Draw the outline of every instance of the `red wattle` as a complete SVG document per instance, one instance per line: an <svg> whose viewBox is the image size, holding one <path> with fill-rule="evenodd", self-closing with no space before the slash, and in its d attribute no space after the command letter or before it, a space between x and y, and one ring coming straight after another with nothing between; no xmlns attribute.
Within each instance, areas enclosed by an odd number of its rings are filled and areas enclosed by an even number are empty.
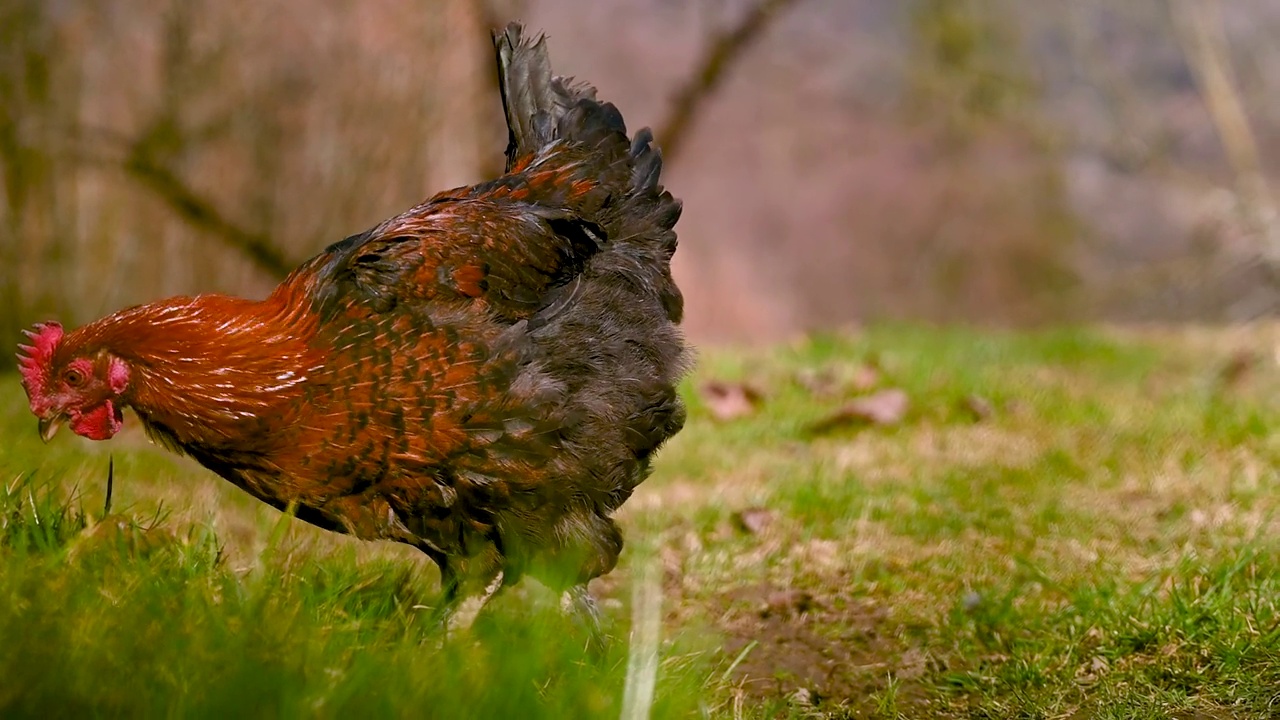
<svg viewBox="0 0 1280 720"><path fill-rule="evenodd" d="M110 438L123 427L123 416L122 409L115 407L112 401L108 400L102 404L72 418L70 425L71 429L77 434L92 440L105 440Z"/></svg>

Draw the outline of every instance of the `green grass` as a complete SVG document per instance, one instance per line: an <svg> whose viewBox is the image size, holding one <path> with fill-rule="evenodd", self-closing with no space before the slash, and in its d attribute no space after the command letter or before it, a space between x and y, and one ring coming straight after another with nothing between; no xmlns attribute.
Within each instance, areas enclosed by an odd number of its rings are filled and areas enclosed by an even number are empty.
<svg viewBox="0 0 1280 720"><path fill-rule="evenodd" d="M434 568L408 548L361 543L310 528L257 503L198 467L148 446L135 427L105 445L64 436L42 446L14 377L0 377L0 648L0 716L618 717L623 701L638 563L661 563L662 630L653 717L1264 718L1280 708L1280 445L1274 433L1280 387L1272 328L1129 332L1075 329L1027 333L885 326L854 334L827 334L770 351L707 351L688 389L691 421L620 516L630 543L621 568L596 584L613 641L603 653L586 652L582 633L544 590L529 585L501 598L470 633L442 645L429 623L438 580ZM912 400L904 421L891 427L853 427L814 438L807 428L858 393L815 394L796 379L810 369L847 374L872 358L880 368L877 388L902 388ZM697 390L708 379L751 382L765 397L755 415L718 423ZM115 459L115 510L101 518L108 454ZM763 507L769 521L758 533L739 529L735 514ZM1240 351L1257 358L1240 378L1226 379L1222 371ZM975 395L995 409L978 421L964 407Z"/></svg>

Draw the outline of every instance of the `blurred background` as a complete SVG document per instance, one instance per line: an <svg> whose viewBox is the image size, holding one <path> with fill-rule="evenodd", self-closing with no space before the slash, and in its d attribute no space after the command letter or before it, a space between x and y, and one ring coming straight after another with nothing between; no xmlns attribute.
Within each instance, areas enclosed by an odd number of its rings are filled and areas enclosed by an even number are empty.
<svg viewBox="0 0 1280 720"><path fill-rule="evenodd" d="M1097 321L1240 321L1270 314L1276 307L1280 254L1273 188L1280 165L1280 3L1270 0L685 0L330 0L303 4L279 0L0 0L0 337L16 340L19 327L53 316L74 324L163 295L212 291L262 296L293 266L326 245L407 208L438 190L498 173L505 141L487 30L515 17L549 33L556 71L588 80L620 107L632 127L653 125L668 157L667 184L685 202L676 272L688 298L688 333L699 343L771 341L821 327L889 319L1015 324Z"/></svg>

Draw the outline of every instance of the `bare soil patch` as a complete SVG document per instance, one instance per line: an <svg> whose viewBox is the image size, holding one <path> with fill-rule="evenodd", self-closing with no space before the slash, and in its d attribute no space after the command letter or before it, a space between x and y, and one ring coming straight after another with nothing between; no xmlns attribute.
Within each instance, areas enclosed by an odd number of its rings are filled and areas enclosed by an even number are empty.
<svg viewBox="0 0 1280 720"><path fill-rule="evenodd" d="M860 717L871 710L892 684L898 711L929 705L919 679L927 671L927 655L905 638L904 629L890 620L887 609L871 600L814 594L805 590L763 584L736 588L719 597L724 605L719 627L726 637L726 656L734 658L744 654L732 671L733 681L749 698L785 700L839 716Z"/></svg>

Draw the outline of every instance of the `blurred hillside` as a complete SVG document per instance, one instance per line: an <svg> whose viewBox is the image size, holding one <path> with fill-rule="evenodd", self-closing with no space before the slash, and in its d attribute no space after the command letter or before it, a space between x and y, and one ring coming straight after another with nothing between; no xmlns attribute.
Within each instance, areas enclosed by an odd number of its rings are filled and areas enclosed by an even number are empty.
<svg viewBox="0 0 1280 720"><path fill-rule="evenodd" d="M1046 0L796 0L778 12L705 97L669 161L668 186L686 202L677 272L688 297L690 334L700 341L775 339L808 328L879 318L1020 323L1087 319L1220 321L1272 312L1273 277L1258 260L1262 231L1250 215L1242 171L1226 152L1194 61L1195 35L1168 0L1050 2ZM487 36L487 27L515 16L550 34L557 71L587 79L620 106L632 126L665 127L674 102L718 36L733 29L759 0L533 0L481 3L470 0L332 0L303 6L281 0L0 0L0 338L46 316L77 322L161 295L215 290L260 296L295 262L446 187L481 179L499 169L503 136ZM1234 0L1221 6L1228 67L1251 130L1262 178L1280 172L1280 65L1280 5L1269 0Z"/></svg>

